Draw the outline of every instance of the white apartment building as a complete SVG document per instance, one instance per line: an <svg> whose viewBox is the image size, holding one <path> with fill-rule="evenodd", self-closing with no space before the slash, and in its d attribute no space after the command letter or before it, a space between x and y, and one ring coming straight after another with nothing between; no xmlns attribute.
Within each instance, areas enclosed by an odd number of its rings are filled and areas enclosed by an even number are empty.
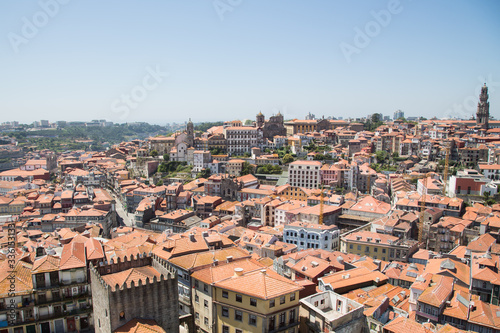
<svg viewBox="0 0 500 333"><path fill-rule="evenodd" d="M251 148L255 147L259 147L262 141L262 131L258 128L254 127L240 126L231 126L223 129L223 132L226 139L227 149L228 154L238 154L251 153Z"/></svg>
<svg viewBox="0 0 500 333"><path fill-rule="evenodd" d="M317 161L304 161L301 160L290 163L289 167L288 176L288 183L293 186L303 187L308 188L318 188L321 179L320 172L321 166L321 162Z"/></svg>
<svg viewBox="0 0 500 333"><path fill-rule="evenodd" d="M337 226L333 225L328 226L298 221L287 225L286 224L283 230L283 238L284 242L297 245L297 250L311 249L321 249L329 251L334 251L339 249L340 236L340 232Z"/></svg>
<svg viewBox="0 0 500 333"><path fill-rule="evenodd" d="M500 164L479 164L479 169L480 171L483 175L491 180L500 180Z"/></svg>
<svg viewBox="0 0 500 333"><path fill-rule="evenodd" d="M193 171L196 172L200 172L201 170L209 167L209 163L213 162L212 161L211 155L210 151L205 151L197 150L193 152L193 166L194 164Z"/></svg>

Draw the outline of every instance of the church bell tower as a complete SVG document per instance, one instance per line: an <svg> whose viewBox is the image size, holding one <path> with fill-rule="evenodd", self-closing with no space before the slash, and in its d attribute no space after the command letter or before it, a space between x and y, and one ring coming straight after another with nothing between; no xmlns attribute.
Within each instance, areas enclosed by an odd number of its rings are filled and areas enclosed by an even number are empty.
<svg viewBox="0 0 500 333"><path fill-rule="evenodd" d="M486 130L488 130L489 126L489 123L488 123L490 115L489 114L488 89L485 83L481 90L477 109L476 120L477 125Z"/></svg>

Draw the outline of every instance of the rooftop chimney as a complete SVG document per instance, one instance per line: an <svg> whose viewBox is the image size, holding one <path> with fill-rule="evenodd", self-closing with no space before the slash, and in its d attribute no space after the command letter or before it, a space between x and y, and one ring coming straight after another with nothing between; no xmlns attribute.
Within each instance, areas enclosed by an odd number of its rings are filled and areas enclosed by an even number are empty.
<svg viewBox="0 0 500 333"><path fill-rule="evenodd" d="M234 268L235 276L242 276L243 274L243 269L238 267L236 268Z"/></svg>
<svg viewBox="0 0 500 333"><path fill-rule="evenodd" d="M233 260L233 256L227 256L226 259L227 263L231 262Z"/></svg>

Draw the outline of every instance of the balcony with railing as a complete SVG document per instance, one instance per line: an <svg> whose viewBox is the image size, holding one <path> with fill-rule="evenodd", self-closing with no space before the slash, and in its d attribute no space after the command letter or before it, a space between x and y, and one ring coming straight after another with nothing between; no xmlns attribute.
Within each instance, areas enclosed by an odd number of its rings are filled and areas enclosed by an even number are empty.
<svg viewBox="0 0 500 333"><path fill-rule="evenodd" d="M27 316L23 317L24 316L18 316L17 315L15 319L9 318L10 319L4 321L0 321L1 328L2 327L8 327L15 326L24 325L32 323L35 323L35 318L32 314L31 316Z"/></svg>
<svg viewBox="0 0 500 333"><path fill-rule="evenodd" d="M20 310L24 308L29 308L34 306L34 300L30 300L23 300L22 302L18 303L13 303L15 307L13 308L16 310ZM12 310L13 309L6 304L7 303L1 302L0 302L0 314L7 312Z"/></svg>
<svg viewBox="0 0 500 333"><path fill-rule="evenodd" d="M90 288L89 290L82 291L76 294L72 294L70 293L66 294L64 293L61 295L54 295L50 298L43 298L39 297L36 301L36 305L43 305L47 304L63 302L74 301L90 297L91 296L90 292Z"/></svg>
<svg viewBox="0 0 500 333"><path fill-rule="evenodd" d="M85 305L87 306L81 308L70 310L55 311L51 313L47 314L41 315L40 314L36 315L36 320L39 321L44 320L48 320L62 318L72 316L88 314L92 313L92 306L89 304Z"/></svg>

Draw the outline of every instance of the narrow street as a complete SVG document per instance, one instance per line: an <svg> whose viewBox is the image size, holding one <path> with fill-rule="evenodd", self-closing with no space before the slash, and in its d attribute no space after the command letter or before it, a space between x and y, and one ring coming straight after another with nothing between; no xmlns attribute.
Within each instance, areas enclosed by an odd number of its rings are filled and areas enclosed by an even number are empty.
<svg viewBox="0 0 500 333"><path fill-rule="evenodd" d="M117 214L117 219L119 227L120 226L131 226L129 227L135 226L134 219L134 217L132 213L128 214L126 210L119 199L116 195L112 194L113 198L114 198L116 203L115 205L115 209Z"/></svg>

